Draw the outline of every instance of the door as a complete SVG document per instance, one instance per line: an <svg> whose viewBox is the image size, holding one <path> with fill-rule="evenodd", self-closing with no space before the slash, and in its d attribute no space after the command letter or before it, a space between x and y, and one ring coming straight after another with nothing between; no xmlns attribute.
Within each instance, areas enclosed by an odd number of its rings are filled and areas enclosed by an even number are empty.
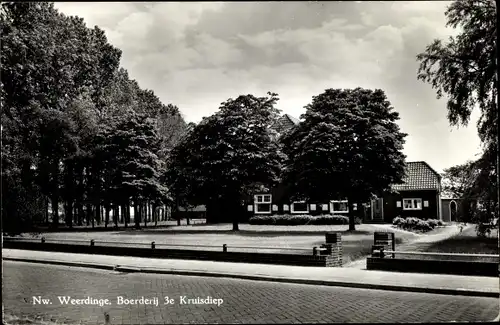
<svg viewBox="0 0 500 325"><path fill-rule="evenodd" d="M383 221L383 200L382 198L378 198L371 201L372 220L381 221Z"/></svg>
<svg viewBox="0 0 500 325"><path fill-rule="evenodd" d="M450 221L456 221L457 209L457 205L455 201L451 201L449 205L450 215Z"/></svg>

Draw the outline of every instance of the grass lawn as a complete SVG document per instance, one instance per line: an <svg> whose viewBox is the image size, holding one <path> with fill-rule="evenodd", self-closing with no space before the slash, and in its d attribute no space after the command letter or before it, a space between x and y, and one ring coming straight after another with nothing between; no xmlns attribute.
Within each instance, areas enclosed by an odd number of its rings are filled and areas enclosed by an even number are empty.
<svg viewBox="0 0 500 325"><path fill-rule="evenodd" d="M418 238L419 235L411 233L388 228L382 225L372 225L368 224L356 225L356 231L351 232L347 231L349 225L331 226L270 226L241 224L238 232L232 231L232 224L200 225L187 226L173 226L163 229L152 229L92 232L51 232L34 235L36 238L45 237L47 241L83 240L85 245L94 239L96 245L114 245L137 246L150 245L153 240L158 248L165 247L183 249L222 250L222 244L227 244L228 251L251 252L260 252L311 255L314 247L325 243L325 232L338 232L342 233L343 249L343 260L345 264L370 254L373 243L373 232L395 231L397 244Z"/></svg>
<svg viewBox="0 0 500 325"><path fill-rule="evenodd" d="M498 254L498 230L493 230L490 237L477 237L474 226L470 228L454 236L428 244L422 251L425 252L448 253L475 254ZM401 255L402 258L423 259L458 260L485 262L498 262L498 258L488 257L446 256L438 256L440 257L421 255Z"/></svg>

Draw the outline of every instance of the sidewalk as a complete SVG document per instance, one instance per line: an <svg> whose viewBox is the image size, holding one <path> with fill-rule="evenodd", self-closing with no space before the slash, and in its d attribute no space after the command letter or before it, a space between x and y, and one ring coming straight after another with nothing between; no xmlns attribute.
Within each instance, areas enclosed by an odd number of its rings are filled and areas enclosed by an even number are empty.
<svg viewBox="0 0 500 325"><path fill-rule="evenodd" d="M424 274L375 271L347 268L309 267L220 262L173 259L160 259L82 254L34 251L10 249L2 249L3 260L98 268L126 272L160 273L168 274L223 277L267 281L336 286L371 289L430 293L439 294L491 297L499 298L499 279L494 277L475 277L451 275Z"/></svg>

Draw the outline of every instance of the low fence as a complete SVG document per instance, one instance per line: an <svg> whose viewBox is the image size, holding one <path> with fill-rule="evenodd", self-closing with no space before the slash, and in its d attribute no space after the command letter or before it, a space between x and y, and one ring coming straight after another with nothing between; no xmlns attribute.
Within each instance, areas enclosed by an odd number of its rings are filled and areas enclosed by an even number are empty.
<svg viewBox="0 0 500 325"><path fill-rule="evenodd" d="M472 254L450 253L419 252L415 251L398 251L395 249L394 234L385 236L392 237L393 241L390 246L388 242L380 242L380 236L374 236L374 245L372 247L372 256L367 258L367 270L395 271L400 272L423 273L466 275L498 277L499 273L498 262L499 254ZM464 260L474 258L489 259L496 260L489 262L482 261ZM412 258L397 258L396 255L411 256L415 256Z"/></svg>
<svg viewBox="0 0 500 325"><path fill-rule="evenodd" d="M188 259L235 262L309 266L336 267L342 266L342 247L340 234L326 234L326 244L311 249L299 248L265 247L260 247L229 245L225 244L221 246L209 245L187 245L146 243L116 242L109 242L90 240L59 240L33 239L4 237L3 248L44 251L125 256L157 258ZM305 251L313 252L309 255L295 254L234 251L238 249L255 250ZM186 247L183 249L165 248L167 247Z"/></svg>

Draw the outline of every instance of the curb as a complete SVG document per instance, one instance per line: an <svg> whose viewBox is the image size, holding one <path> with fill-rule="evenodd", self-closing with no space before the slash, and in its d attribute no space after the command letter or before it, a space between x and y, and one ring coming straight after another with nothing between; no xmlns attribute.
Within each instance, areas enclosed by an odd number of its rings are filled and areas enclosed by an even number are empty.
<svg viewBox="0 0 500 325"><path fill-rule="evenodd" d="M93 263L73 262L50 260L42 260L21 258L9 257L2 257L3 260L11 261L58 265L67 266L92 268L131 273L162 274L209 277L229 278L258 281L264 281L296 284L317 285L364 289L393 291L436 294L468 296L492 298L499 298L500 294L493 292L463 289L429 288L374 284L336 281L274 277L270 276L227 273L220 273L200 271L159 269L147 268L140 268L129 266L109 265Z"/></svg>

